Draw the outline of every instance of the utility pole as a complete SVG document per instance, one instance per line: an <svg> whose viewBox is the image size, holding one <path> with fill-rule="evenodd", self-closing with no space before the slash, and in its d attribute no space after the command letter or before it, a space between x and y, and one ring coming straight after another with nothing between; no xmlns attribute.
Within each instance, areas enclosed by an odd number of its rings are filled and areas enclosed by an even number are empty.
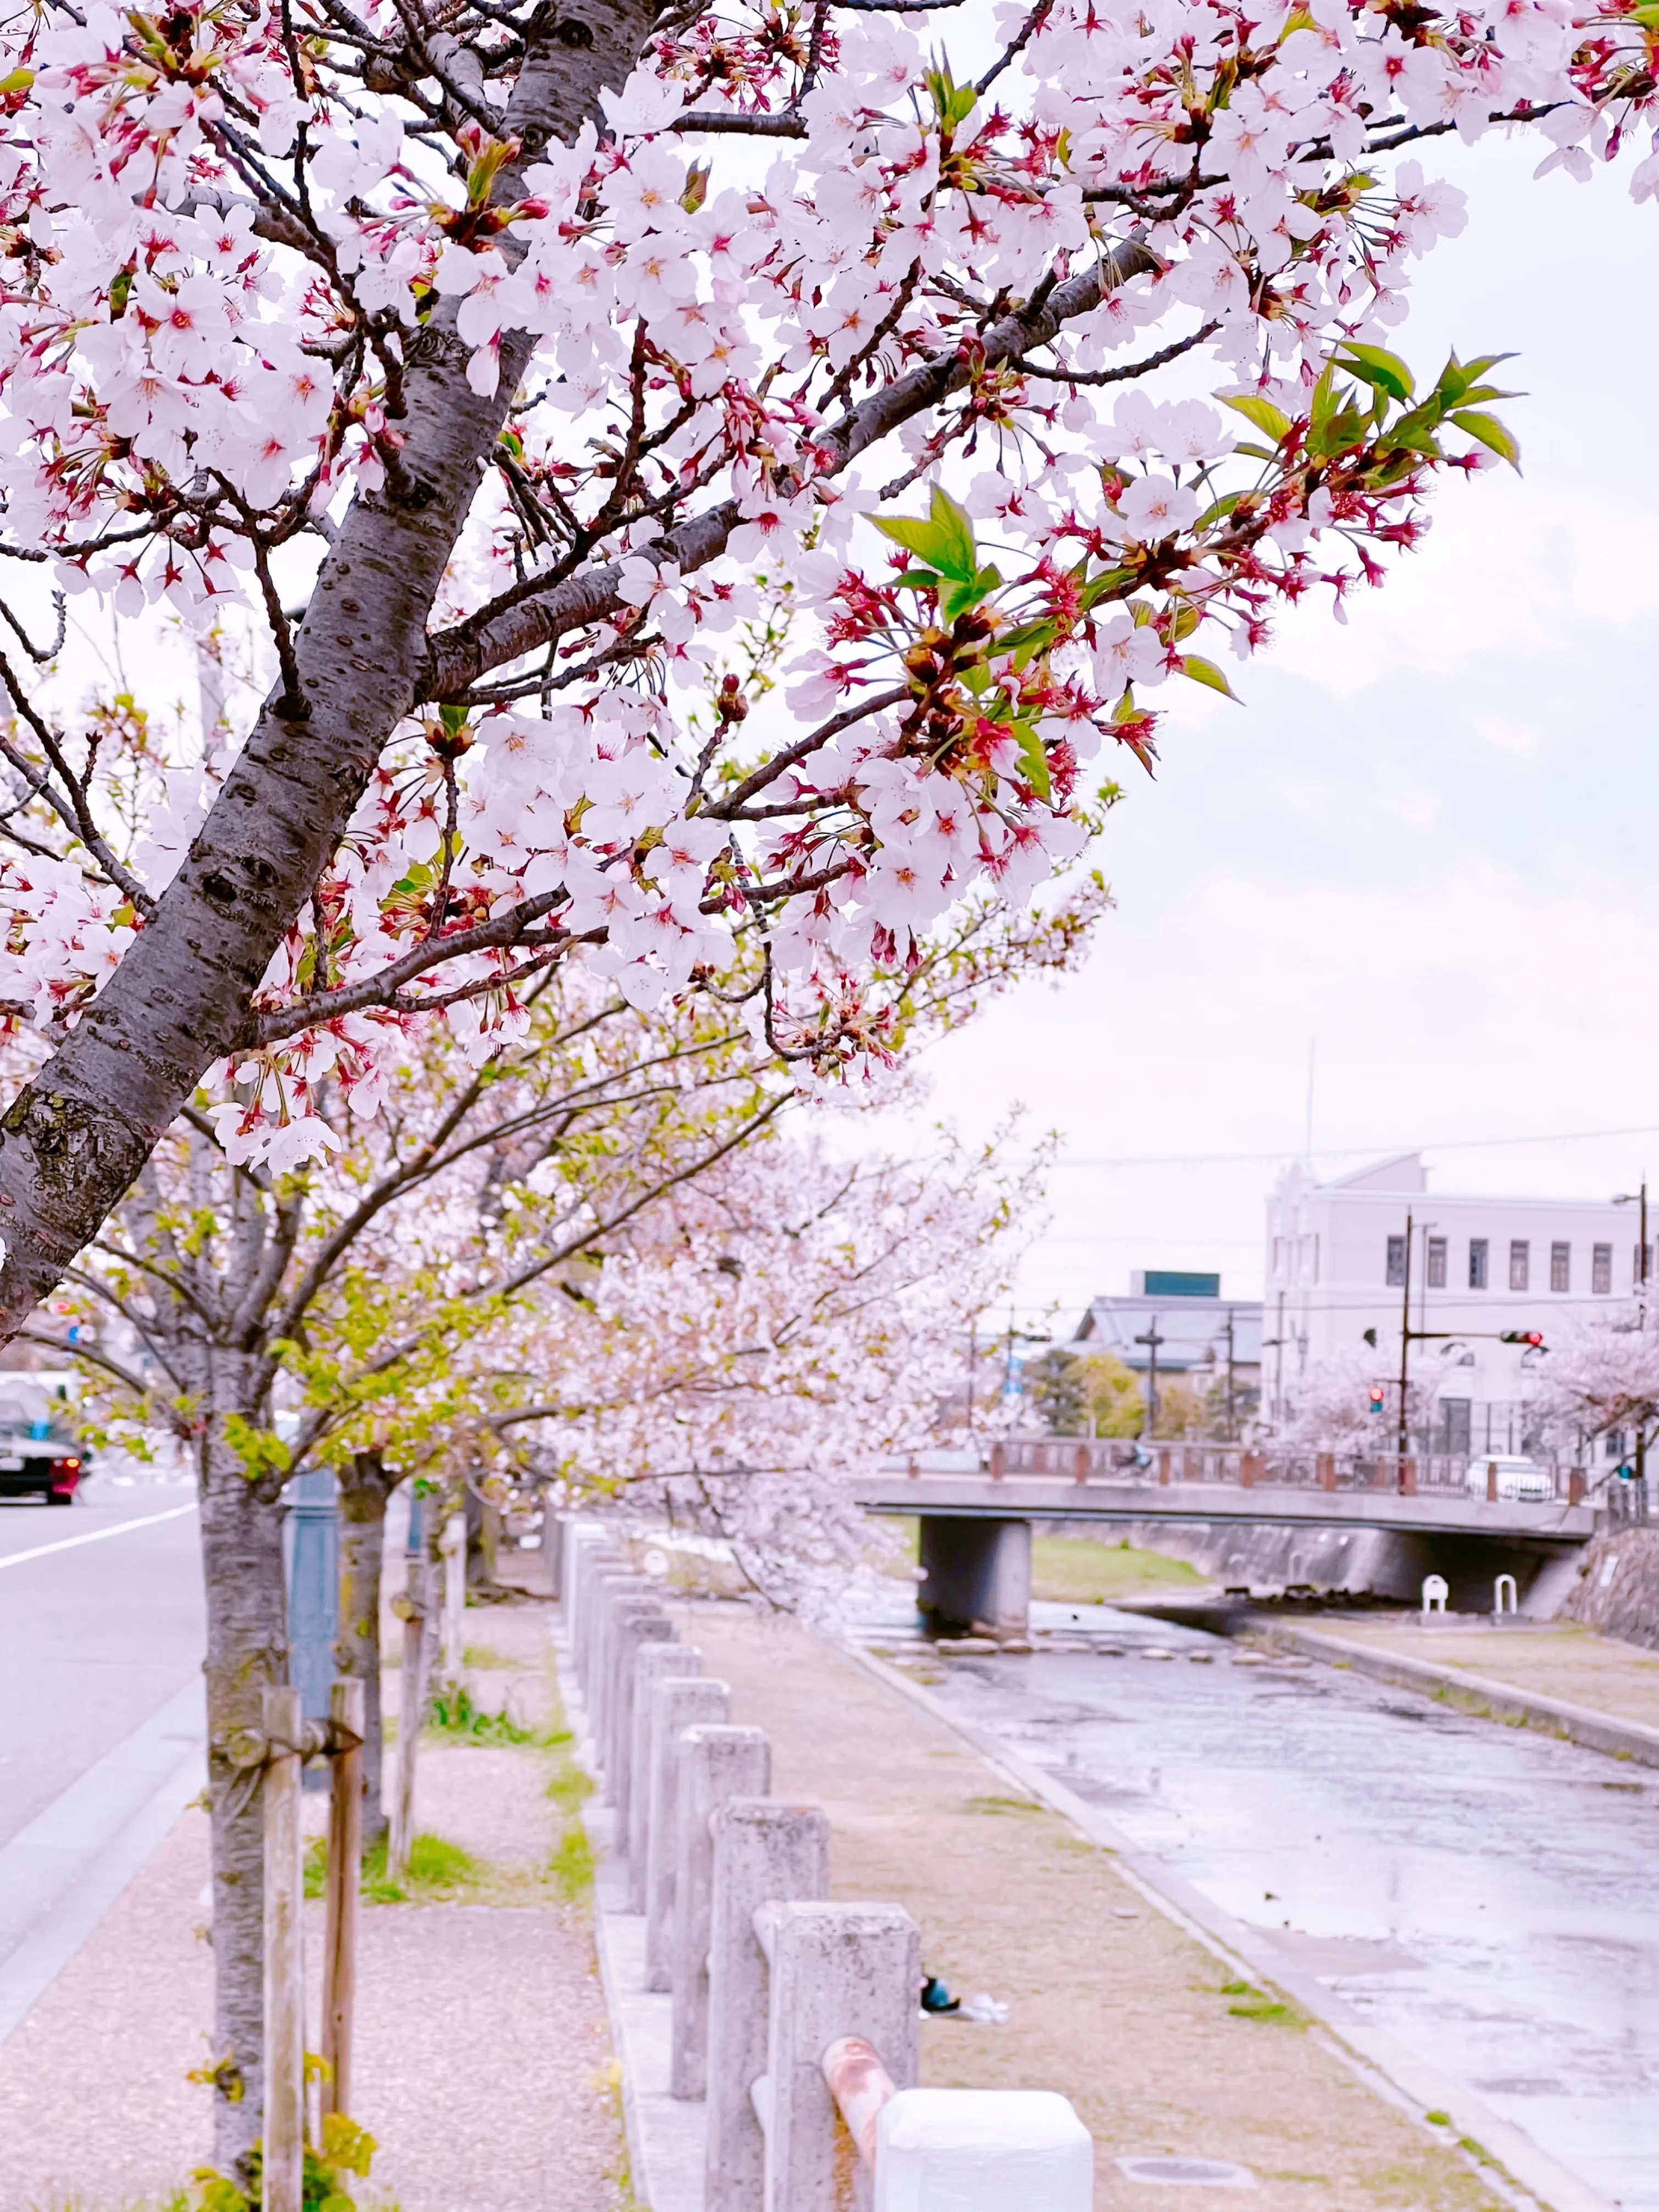
<svg viewBox="0 0 1659 2212"><path fill-rule="evenodd" d="M1157 1384L1158 1376L1158 1350L1168 1340L1158 1332L1158 1316L1152 1317L1148 1333L1135 1337L1134 1342L1149 1347L1149 1364L1145 1435L1148 1443L1154 1438L1158 1408Z"/></svg>
<svg viewBox="0 0 1659 2212"><path fill-rule="evenodd" d="M1285 1341L1285 1293L1282 1289L1278 1292L1276 1334L1273 1340L1275 1348L1274 1420L1276 1427L1283 1420L1283 1397L1282 1389L1283 1348Z"/></svg>
<svg viewBox="0 0 1659 2212"><path fill-rule="evenodd" d="M1227 1346L1227 1367L1225 1403L1225 1431L1227 1442L1234 1441L1234 1396L1235 1381L1234 1310L1229 1308L1225 1330Z"/></svg>
<svg viewBox="0 0 1659 2212"><path fill-rule="evenodd" d="M1412 1215L1408 1209L1406 1224L1404 1281L1402 1294L1402 1334L1398 1427L1398 1458L1401 1481L1407 1453L1407 1405L1409 1346L1413 1334L1410 1323L1410 1279L1413 1226Z"/></svg>
<svg viewBox="0 0 1659 2212"><path fill-rule="evenodd" d="M1638 1304L1638 1331L1645 1329L1645 1306L1650 1266L1650 1250L1648 1221L1648 1182L1644 1173L1636 1196L1638 1205L1638 1243L1635 1273ZM1636 1431L1635 1473L1638 1482L1645 1483L1646 1422L1638 1416ZM1629 1203L1632 1194L1625 1194L1615 1196L1614 1204Z"/></svg>

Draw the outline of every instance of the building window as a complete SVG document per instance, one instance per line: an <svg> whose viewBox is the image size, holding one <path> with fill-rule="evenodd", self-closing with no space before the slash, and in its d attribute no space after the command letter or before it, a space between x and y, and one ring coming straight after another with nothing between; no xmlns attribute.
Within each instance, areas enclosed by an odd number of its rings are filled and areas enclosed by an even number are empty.
<svg viewBox="0 0 1659 2212"><path fill-rule="evenodd" d="M1605 1243L1595 1243L1592 1249L1592 1272L1591 1288L1593 1295L1603 1296L1611 1294L1612 1279L1612 1245Z"/></svg>
<svg viewBox="0 0 1659 2212"><path fill-rule="evenodd" d="M1447 1239L1442 1236L1427 1239L1426 1267L1428 1287L1444 1289L1447 1283Z"/></svg>
<svg viewBox="0 0 1659 2212"><path fill-rule="evenodd" d="M1387 1242L1386 1284L1389 1286L1401 1287L1406 1285L1407 1252L1407 1238L1403 1236L1390 1236Z"/></svg>
<svg viewBox="0 0 1659 2212"><path fill-rule="evenodd" d="M1471 1239L1469 1246L1468 1286L1471 1290L1486 1290L1489 1282L1489 1242L1484 1239Z"/></svg>
<svg viewBox="0 0 1659 2212"><path fill-rule="evenodd" d="M1511 1291L1526 1291L1528 1287L1529 1265L1529 1245L1526 1240L1512 1240L1510 1246L1509 1287Z"/></svg>
<svg viewBox="0 0 1659 2212"><path fill-rule="evenodd" d="M1470 1453L1472 1401L1467 1399L1444 1399L1440 1401L1442 1421L1438 1450L1447 1456L1466 1456Z"/></svg>
<svg viewBox="0 0 1659 2212"><path fill-rule="evenodd" d="M1568 1292L1571 1288L1571 1246L1569 1243L1555 1242L1551 1245L1550 1287L1553 1292Z"/></svg>

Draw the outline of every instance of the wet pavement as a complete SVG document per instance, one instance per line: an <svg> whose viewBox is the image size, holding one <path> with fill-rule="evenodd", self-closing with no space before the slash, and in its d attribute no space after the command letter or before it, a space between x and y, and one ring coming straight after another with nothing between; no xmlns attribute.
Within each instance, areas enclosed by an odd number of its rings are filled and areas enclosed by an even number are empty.
<svg viewBox="0 0 1659 2212"><path fill-rule="evenodd" d="M1042 1607L1033 1612L1048 1628L1086 1627L1083 1650L952 1659L933 1693L1101 1808L1137 1849L1151 1853L1227 1912L1270 1937L1282 1956L1437 2069L1458 2077L1607 2203L1659 2212L1659 1775L1527 1731L1462 1717L1430 1699L1304 1661L1264 1662L1218 1639L1108 1609Z"/></svg>

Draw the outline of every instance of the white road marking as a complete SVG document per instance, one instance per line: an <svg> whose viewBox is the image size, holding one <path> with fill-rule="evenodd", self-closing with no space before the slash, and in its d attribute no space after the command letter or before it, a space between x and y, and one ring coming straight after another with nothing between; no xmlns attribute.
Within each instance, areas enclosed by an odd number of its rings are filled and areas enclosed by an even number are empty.
<svg viewBox="0 0 1659 2212"><path fill-rule="evenodd" d="M198 1510L197 1504L193 1501L189 1504L175 1507L159 1513L123 1521L98 1529L14 1553L0 1555L0 1571L49 1555L105 1540L125 1532L169 1521Z"/></svg>

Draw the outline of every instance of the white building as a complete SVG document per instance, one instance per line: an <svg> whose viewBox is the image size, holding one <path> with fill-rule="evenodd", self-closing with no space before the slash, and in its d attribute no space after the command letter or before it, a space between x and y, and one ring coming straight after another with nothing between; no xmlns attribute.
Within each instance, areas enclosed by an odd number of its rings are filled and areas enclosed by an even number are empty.
<svg viewBox="0 0 1659 2212"><path fill-rule="evenodd" d="M1297 1376L1310 1364L1362 1346L1367 1329L1375 1329L1380 1375L1398 1376L1407 1300L1412 1328L1448 1333L1411 1346L1411 1377L1431 1391L1432 1432L1414 1441L1432 1451L1523 1450L1528 1443L1528 1407L1541 1354L1499 1340L1503 1331L1550 1331L1565 1317L1627 1303L1638 1276L1638 1208L1602 1200L1453 1195L1431 1190L1419 1153L1407 1153L1324 1183L1299 1164L1284 1174L1267 1200L1263 1397L1266 1410L1293 1394ZM1397 1419L1397 1396L1389 1392L1386 1422Z"/></svg>

